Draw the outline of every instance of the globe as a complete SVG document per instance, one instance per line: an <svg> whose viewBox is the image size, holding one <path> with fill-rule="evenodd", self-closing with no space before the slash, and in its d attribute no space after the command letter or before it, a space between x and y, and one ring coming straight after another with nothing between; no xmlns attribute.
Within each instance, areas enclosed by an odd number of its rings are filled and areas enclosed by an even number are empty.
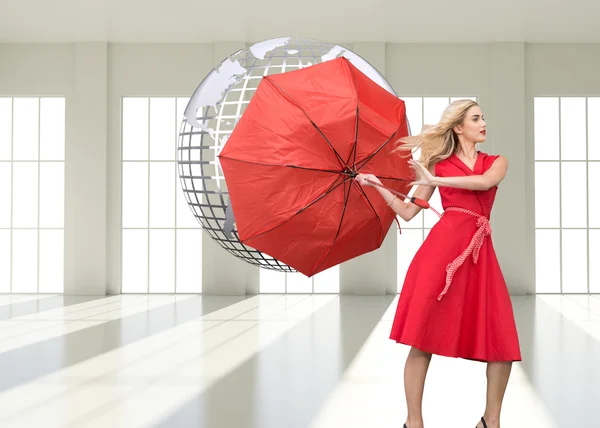
<svg viewBox="0 0 600 428"><path fill-rule="evenodd" d="M343 56L375 82L392 94L396 95L392 87L378 71L360 56L341 46L311 39L287 37L263 41L234 53L224 60L204 78L193 94L185 110L179 133L178 146L178 171L181 184L187 202L194 215L208 235L224 249L236 257L258 267L283 272L296 272L292 268L268 255L247 246L240 242L235 223L235 214L230 206L226 182L220 167L218 156L247 107L263 76L295 70Z"/></svg>

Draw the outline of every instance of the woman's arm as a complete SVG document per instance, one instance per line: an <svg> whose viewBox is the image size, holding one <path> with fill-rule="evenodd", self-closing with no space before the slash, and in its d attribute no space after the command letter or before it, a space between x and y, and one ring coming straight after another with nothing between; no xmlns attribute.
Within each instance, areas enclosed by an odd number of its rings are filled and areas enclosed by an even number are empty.
<svg viewBox="0 0 600 428"><path fill-rule="evenodd" d="M494 161L492 165L484 174L480 175L449 177L433 177L431 184L433 186L442 186L479 191L485 191L496 186L505 178L508 166L507 159L501 156Z"/></svg>
<svg viewBox="0 0 600 428"><path fill-rule="evenodd" d="M418 214L422 209L422 208L412 203L407 203L397 197L386 189L376 186L375 187L392 210L404 220L408 222ZM435 187L430 184L425 185L420 185L412 196L428 201L431 197L435 190ZM368 179L377 183L382 184L377 177L371 174L359 174L357 177L357 181L362 185L372 186L364 180ZM429 170L424 169L433 177L434 167L433 165Z"/></svg>
<svg viewBox="0 0 600 428"><path fill-rule="evenodd" d="M423 209L414 203L406 203L387 190L377 187L376 188L389 205L391 200L390 208L405 221L408 222L418 214ZM435 190L435 187L431 186L419 186L412 196L428 201L431 197Z"/></svg>
<svg viewBox="0 0 600 428"><path fill-rule="evenodd" d="M491 167L482 175L447 177L436 177L422 165L414 161L409 161L417 176L417 180L411 184L439 187L449 187L480 191L484 191L496 186L503 180L506 175L508 163L506 158L499 156L493 163Z"/></svg>

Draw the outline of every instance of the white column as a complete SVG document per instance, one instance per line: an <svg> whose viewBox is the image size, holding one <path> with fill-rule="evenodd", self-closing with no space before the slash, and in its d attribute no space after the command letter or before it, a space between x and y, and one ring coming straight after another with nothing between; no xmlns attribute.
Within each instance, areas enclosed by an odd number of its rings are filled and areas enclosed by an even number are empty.
<svg viewBox="0 0 600 428"><path fill-rule="evenodd" d="M380 295L396 293L396 243L397 233L396 226L392 225L386 238L379 249L344 263L340 267L340 294L366 295ZM386 44L382 42L361 42L351 45L343 44L359 55L384 74L386 67Z"/></svg>
<svg viewBox="0 0 600 428"><path fill-rule="evenodd" d="M257 294L259 290L259 268L249 264L237 258L225 250L204 231L203 240L203 294L212 295L236 295ZM214 47L214 54L213 63L217 67L221 61L235 52L246 47L245 42L215 42Z"/></svg>
<svg viewBox="0 0 600 428"><path fill-rule="evenodd" d="M527 233L527 224L526 207L533 208L533 200L527 201L527 154L525 92L525 43L495 43L491 45L490 81L491 91L489 122L491 141L490 147L481 149L507 157L509 163L507 178L500 184L492 215L492 235L495 248L504 276L511 294L518 295L534 293L533 272L534 261L532 252L531 233Z"/></svg>
<svg viewBox="0 0 600 428"><path fill-rule="evenodd" d="M106 291L106 203L107 165L106 161L107 139L107 43L78 43L75 47L74 73L75 81L74 97L67 99L66 109L65 192L65 294L90 295L104 295Z"/></svg>

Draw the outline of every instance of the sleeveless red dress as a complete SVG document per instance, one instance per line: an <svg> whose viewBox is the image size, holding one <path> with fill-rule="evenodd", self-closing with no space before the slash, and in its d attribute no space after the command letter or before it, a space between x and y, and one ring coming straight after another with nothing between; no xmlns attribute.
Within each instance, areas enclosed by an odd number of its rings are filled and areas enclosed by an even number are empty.
<svg viewBox="0 0 600 428"><path fill-rule="evenodd" d="M400 296L391 332L390 339L433 354L479 361L521 361L519 342L509 293L491 241L489 219L496 193L497 187L484 191L475 191L445 187L439 187L444 213L442 219L436 223L411 262ZM455 155L436 164L435 169L436 176L481 175L487 170L497 157L478 152L478 157L472 170Z"/></svg>

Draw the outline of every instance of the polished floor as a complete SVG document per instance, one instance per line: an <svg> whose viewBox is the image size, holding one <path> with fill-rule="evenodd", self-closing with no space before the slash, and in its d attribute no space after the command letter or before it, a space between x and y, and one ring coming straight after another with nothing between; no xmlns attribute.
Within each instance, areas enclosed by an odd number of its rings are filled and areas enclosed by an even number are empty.
<svg viewBox="0 0 600 428"><path fill-rule="evenodd" d="M387 339L396 305L396 296L364 297L329 295L264 295L244 297L181 295L126 295L106 297L38 296L2 295L0 301L0 427L73 427L77 428L110 427L295 428L401 427L405 417L402 379L403 367L408 349ZM524 361L514 365L506 396L501 425L506 428L600 428L600 296L572 295L546 295L513 298ZM426 427L473 427L483 411L485 394L485 364L434 356L426 384L424 407Z"/></svg>

